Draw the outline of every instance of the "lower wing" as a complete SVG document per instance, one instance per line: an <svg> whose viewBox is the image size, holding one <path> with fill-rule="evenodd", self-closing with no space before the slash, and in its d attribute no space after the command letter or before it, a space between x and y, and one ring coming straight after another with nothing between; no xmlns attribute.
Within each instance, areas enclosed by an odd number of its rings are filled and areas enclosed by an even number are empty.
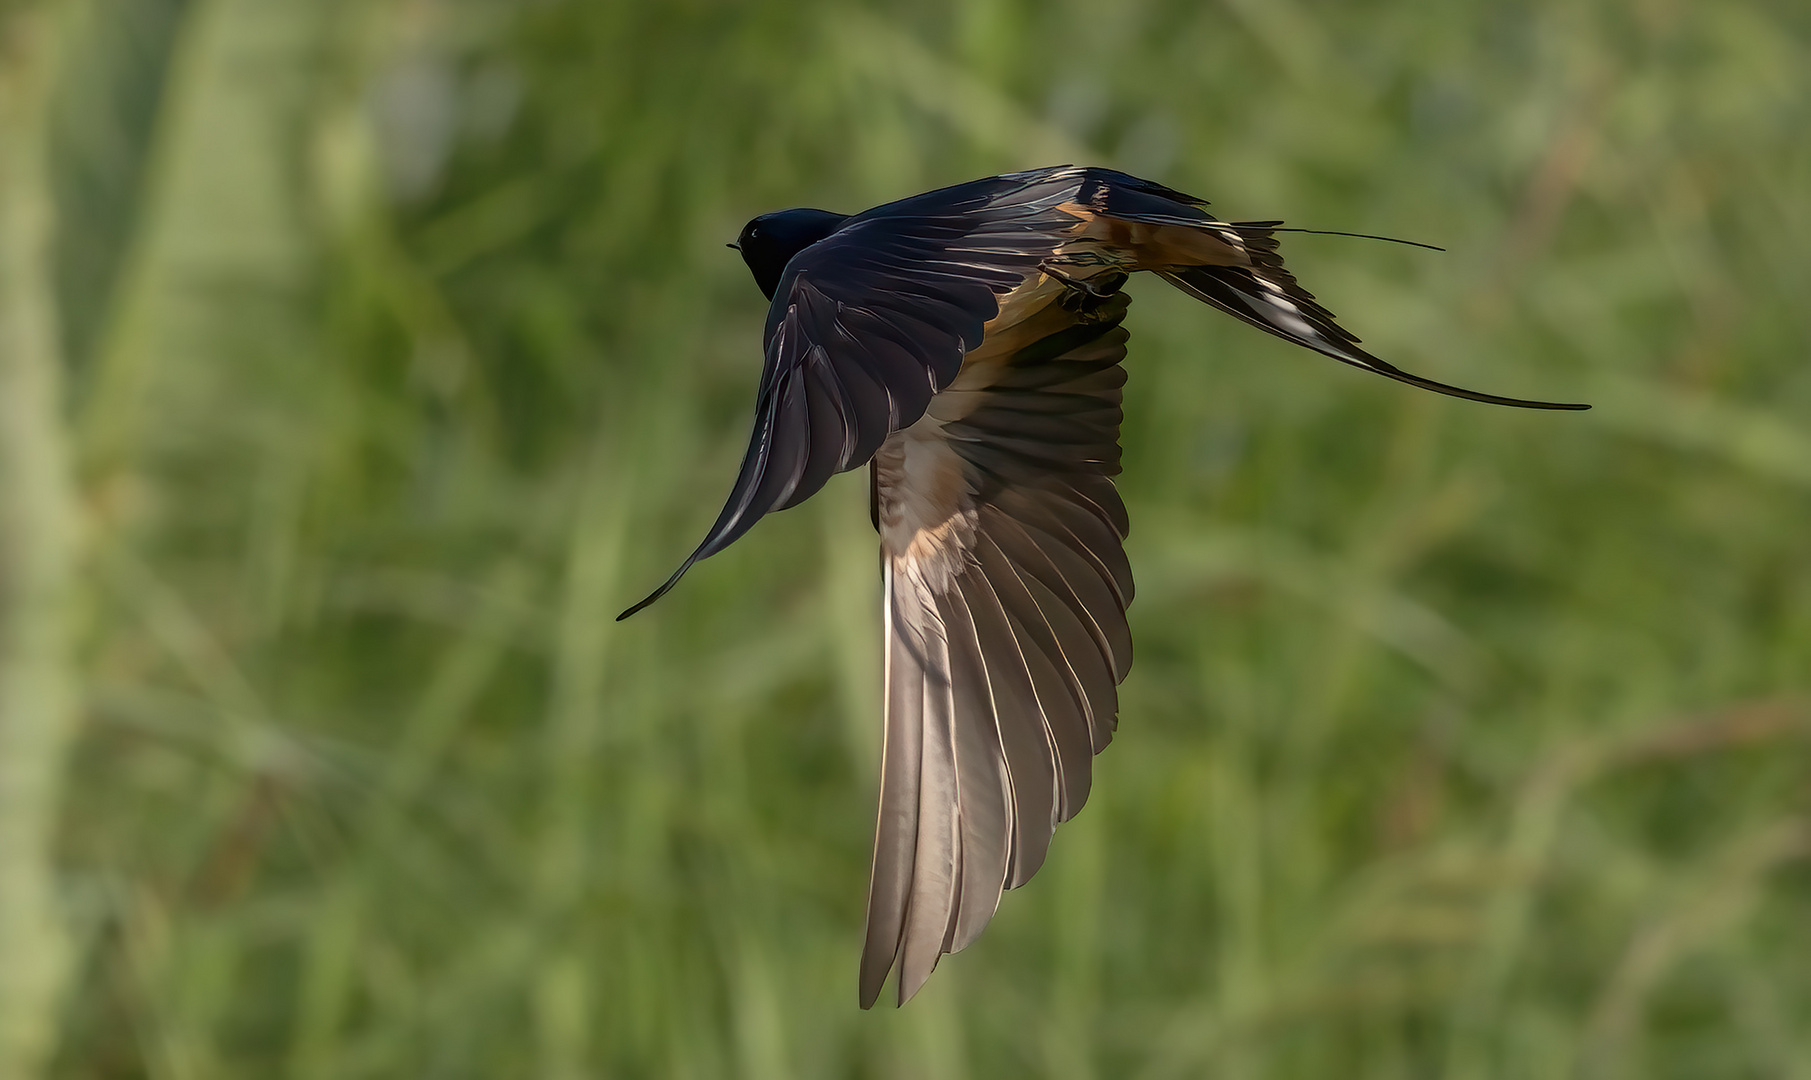
<svg viewBox="0 0 1811 1080"><path fill-rule="evenodd" d="M1093 756L1109 742L1117 719L1117 688L1132 658L1125 611L1134 590L1121 544L1128 528L1124 508L1109 478L1118 472L1126 299L1119 293L1071 307L1055 302L1054 297L1013 327L997 327L923 419L891 437L876 458L876 499L886 574L886 722L880 799L860 986L862 1007L871 1007L896 963L901 1004L919 989L940 957L970 944L993 915L1003 890L1023 884L1041 866L1055 826L1078 812L1089 792Z"/></svg>

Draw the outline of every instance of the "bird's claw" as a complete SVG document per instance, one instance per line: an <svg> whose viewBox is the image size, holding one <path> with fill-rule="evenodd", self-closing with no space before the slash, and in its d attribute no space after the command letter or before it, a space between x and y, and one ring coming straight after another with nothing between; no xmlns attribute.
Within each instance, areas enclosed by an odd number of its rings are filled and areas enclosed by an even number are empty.
<svg viewBox="0 0 1811 1080"><path fill-rule="evenodd" d="M1084 311L1101 301L1117 293L1127 280L1127 274L1111 271L1084 278L1067 273L1054 261L1045 261L1039 265L1040 271L1062 284L1066 293L1057 301L1064 309L1072 311Z"/></svg>

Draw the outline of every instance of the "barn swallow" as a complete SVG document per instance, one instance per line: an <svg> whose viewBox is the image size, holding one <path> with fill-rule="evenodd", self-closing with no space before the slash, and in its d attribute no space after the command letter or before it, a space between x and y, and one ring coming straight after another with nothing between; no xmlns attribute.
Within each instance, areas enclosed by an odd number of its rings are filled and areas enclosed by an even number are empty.
<svg viewBox="0 0 1811 1080"><path fill-rule="evenodd" d="M1122 544L1129 527L1117 490L1128 275L1148 270L1189 295L1267 332L1357 367L1427 390L1493 404L1552 410L1588 407L1499 397L1427 380L1370 355L1284 267L1276 238L1281 222L1219 222L1196 197L1107 168L1061 166L995 176L924 193L849 216L811 208L779 211L750 220L735 244L770 304L754 429L730 497L704 541L665 583L621 618L662 597L694 563L724 549L769 512L801 504L837 473L869 465L871 510L883 552L885 659L884 749L858 999L870 1008L895 964L900 1005L920 988L942 955L971 944L995 912L1003 891L1024 884L1043 863L1055 826L1076 814L1089 794L1092 759L1117 728L1117 689L1133 658L1126 614L1134 586Z"/></svg>

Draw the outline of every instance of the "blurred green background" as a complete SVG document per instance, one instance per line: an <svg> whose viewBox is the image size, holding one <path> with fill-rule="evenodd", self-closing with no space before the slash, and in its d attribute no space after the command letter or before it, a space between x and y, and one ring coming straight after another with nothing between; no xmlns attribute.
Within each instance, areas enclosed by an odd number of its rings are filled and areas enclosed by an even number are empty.
<svg viewBox="0 0 1811 1080"><path fill-rule="evenodd" d="M1811 9L1800 0L1427 2L965 0L925 4L418 0L8 0L0 6L0 1077L725 1077L1811 1077L1811 137ZM1399 235L1450 247L1446 255L1332 237L1287 237L1291 267L1374 351L1418 373L1499 393L1596 403L1589 414L1521 413L1418 393L1269 339L1148 280L1135 282L1124 439L1139 652L1087 810L1059 832L1046 868L904 1011L856 1009L855 980L879 751L878 578L862 474L765 523L642 617L611 621L672 568L715 516L747 434L765 305L727 241L752 214L797 204L851 211L944 183L1065 160L1117 166L1210 198L1222 216Z"/></svg>

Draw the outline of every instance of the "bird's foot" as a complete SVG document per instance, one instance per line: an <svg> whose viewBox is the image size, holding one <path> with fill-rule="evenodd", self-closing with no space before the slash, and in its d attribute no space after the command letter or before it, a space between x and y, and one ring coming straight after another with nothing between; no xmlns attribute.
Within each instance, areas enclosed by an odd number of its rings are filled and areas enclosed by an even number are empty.
<svg viewBox="0 0 1811 1080"><path fill-rule="evenodd" d="M1109 271L1085 277L1070 274L1054 261L1045 261L1039 266L1040 271L1064 285L1064 295L1057 300L1064 309L1072 311L1087 311L1100 302L1117 293L1127 280L1127 275L1117 271Z"/></svg>

